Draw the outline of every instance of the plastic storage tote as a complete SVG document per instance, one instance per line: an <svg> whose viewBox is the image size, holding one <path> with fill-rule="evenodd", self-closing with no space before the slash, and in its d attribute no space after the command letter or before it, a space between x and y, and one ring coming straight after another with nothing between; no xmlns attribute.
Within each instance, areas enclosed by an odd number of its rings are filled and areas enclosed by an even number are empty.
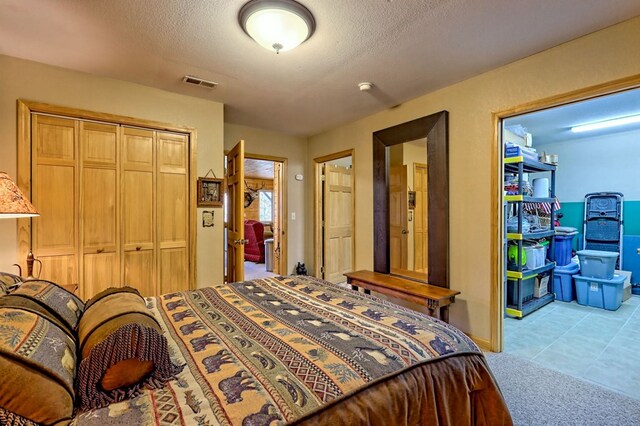
<svg viewBox="0 0 640 426"><path fill-rule="evenodd" d="M534 295L534 291L535 277L530 278L522 280L522 299L523 303L533 299ZM508 280L507 285L507 305L518 305L517 290L517 280Z"/></svg>
<svg viewBox="0 0 640 426"><path fill-rule="evenodd" d="M607 310L617 310L622 303L622 295L625 276L621 275L615 275L610 279L601 279L578 275L574 276L577 298L577 302L582 305L586 305L599 308L603 308Z"/></svg>
<svg viewBox="0 0 640 426"><path fill-rule="evenodd" d="M571 262L572 254L572 250L573 240L575 235L557 235L554 237L555 243L555 248L554 259L549 259L556 262L556 266L563 266L567 265Z"/></svg>
<svg viewBox="0 0 640 426"><path fill-rule="evenodd" d="M575 263L570 263L565 266L559 266L554 269L554 274L553 291L556 296L556 300L567 302L570 302L576 298L573 280L574 275L577 275L580 271L579 265Z"/></svg>
<svg viewBox="0 0 640 426"><path fill-rule="evenodd" d="M525 267L531 270L539 268L545 265L546 251L547 247L539 245L533 246L524 246L523 248L526 255L526 260Z"/></svg>
<svg viewBox="0 0 640 426"><path fill-rule="evenodd" d="M619 253L617 252L612 252L592 250L582 250L577 252L580 263L581 276L605 279L610 279L613 277L616 263Z"/></svg>

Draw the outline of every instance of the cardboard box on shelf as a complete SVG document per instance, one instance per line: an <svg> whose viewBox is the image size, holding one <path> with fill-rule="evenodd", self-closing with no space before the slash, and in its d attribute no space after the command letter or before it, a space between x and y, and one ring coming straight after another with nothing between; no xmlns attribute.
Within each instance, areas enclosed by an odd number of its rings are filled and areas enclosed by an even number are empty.
<svg viewBox="0 0 640 426"><path fill-rule="evenodd" d="M534 291L534 298L540 298L548 293L549 275L540 275L535 278Z"/></svg>

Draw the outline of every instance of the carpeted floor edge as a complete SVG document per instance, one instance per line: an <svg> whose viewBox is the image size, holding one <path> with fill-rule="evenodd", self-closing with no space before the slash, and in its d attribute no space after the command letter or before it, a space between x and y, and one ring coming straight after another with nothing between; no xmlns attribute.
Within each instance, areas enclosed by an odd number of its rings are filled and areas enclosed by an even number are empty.
<svg viewBox="0 0 640 426"><path fill-rule="evenodd" d="M592 383L546 368L535 363L506 353L485 353L489 365L502 391L516 426L541 425L619 425L623 426L640 425L640 402Z"/></svg>

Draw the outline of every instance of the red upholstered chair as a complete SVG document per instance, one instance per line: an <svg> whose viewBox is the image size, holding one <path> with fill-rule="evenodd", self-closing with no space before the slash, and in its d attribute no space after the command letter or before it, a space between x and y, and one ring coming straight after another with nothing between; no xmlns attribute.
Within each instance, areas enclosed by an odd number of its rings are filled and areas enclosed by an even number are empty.
<svg viewBox="0 0 640 426"><path fill-rule="evenodd" d="M264 263L265 259L264 230L264 226L261 222L253 220L245 220L244 225L245 239L249 241L245 245L245 252L244 256L245 260L252 261L258 263Z"/></svg>

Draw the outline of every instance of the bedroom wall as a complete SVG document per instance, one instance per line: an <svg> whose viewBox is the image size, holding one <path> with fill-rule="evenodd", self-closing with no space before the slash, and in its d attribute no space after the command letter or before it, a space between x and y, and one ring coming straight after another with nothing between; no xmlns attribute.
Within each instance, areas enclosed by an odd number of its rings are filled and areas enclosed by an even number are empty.
<svg viewBox="0 0 640 426"><path fill-rule="evenodd" d="M229 150L242 138L245 142L245 153L280 157L288 159L287 183L288 187L288 215L287 219L288 237L288 245L287 272L294 273L296 262L311 262L312 254L305 256L305 247L313 242L312 233L304 233L308 225L313 222L312 216L313 210L306 200L305 183L313 180L306 167L307 151L307 138L293 136L241 125L225 123L224 128L224 149ZM295 174L303 174L303 181L295 180ZM291 215L295 213L295 220Z"/></svg>
<svg viewBox="0 0 640 426"><path fill-rule="evenodd" d="M372 269L373 263L372 132L443 110L450 112L450 286L462 292L451 309L451 323L480 340L490 341L491 245L495 237L491 231L492 217L491 158L497 142L494 140L492 114L519 105L640 73L640 55L635 54L640 43L640 18L636 18L604 30L596 32L483 74L414 99L399 106L342 126L310 138L308 161L309 168L313 158L351 148L355 149L356 199L356 269ZM312 194L312 181L307 179L307 191ZM312 247L308 245L306 258L311 260ZM307 234L311 236L312 228L308 223Z"/></svg>
<svg viewBox="0 0 640 426"><path fill-rule="evenodd" d="M22 99L106 113L129 116L197 128L197 172L202 177L211 167L217 175L222 175L223 141L223 104L202 99L180 95L148 87L107 78L103 78L6 56L0 56L0 168L15 179L17 174L16 99ZM223 281L223 270L218 266L222 264L222 242L223 219L221 214L215 216L215 227L202 228L201 209L198 209L197 224L197 263L196 280L198 288ZM1 220L0 225L0 270L9 271L16 270L10 266L17 261L17 236L15 220Z"/></svg>

